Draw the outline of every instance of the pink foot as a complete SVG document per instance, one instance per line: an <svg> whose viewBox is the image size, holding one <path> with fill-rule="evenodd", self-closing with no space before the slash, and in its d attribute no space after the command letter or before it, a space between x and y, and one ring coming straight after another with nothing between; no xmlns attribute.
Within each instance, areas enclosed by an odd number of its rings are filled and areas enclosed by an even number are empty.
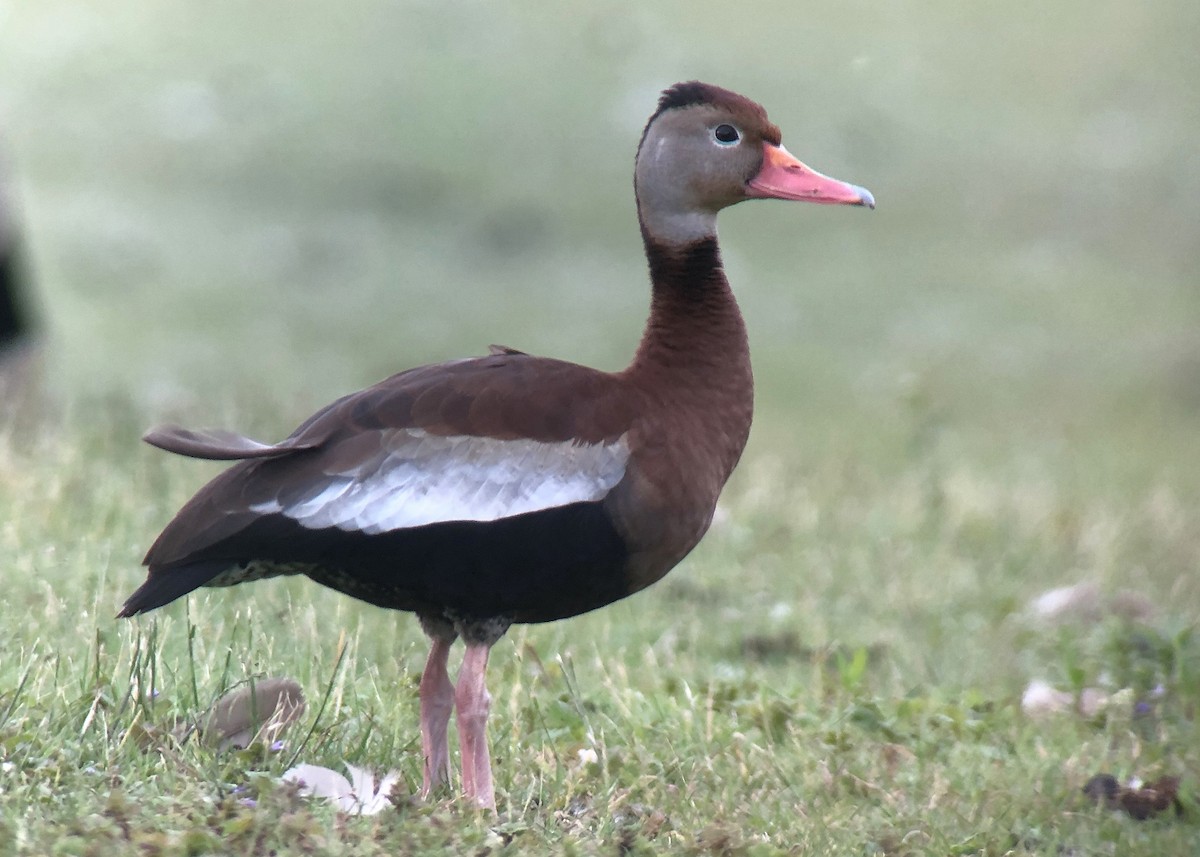
<svg viewBox="0 0 1200 857"><path fill-rule="evenodd" d="M462 761L463 790L480 808L495 810L495 799L487 737L487 720L491 700L486 688L486 668L491 644L468 642L454 695Z"/></svg>
<svg viewBox="0 0 1200 857"><path fill-rule="evenodd" d="M455 691L447 672L447 661L453 641L434 636L431 648L419 686L420 702L420 719L424 765L421 796L426 799L438 785L449 781L449 756L447 736L448 723L454 704Z"/></svg>

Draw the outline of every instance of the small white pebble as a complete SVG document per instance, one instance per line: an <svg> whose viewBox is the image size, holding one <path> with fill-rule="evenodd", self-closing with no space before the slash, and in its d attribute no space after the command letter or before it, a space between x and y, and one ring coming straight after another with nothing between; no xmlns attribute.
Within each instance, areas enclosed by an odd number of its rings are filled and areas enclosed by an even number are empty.
<svg viewBox="0 0 1200 857"><path fill-rule="evenodd" d="M1100 594L1097 586L1089 582L1082 582L1071 586L1061 587L1049 590L1036 597L1030 604L1031 610L1038 618L1048 621L1064 621L1076 618L1088 618L1098 616L1100 611Z"/></svg>
<svg viewBox="0 0 1200 857"><path fill-rule="evenodd" d="M1074 711L1085 717L1093 717L1113 703L1122 701L1121 692L1111 697L1102 689L1095 687L1084 688L1080 693L1077 707L1074 695L1068 692L1058 690L1045 681L1038 679L1030 682L1023 694L1021 704L1022 709L1028 716L1037 717Z"/></svg>
<svg viewBox="0 0 1200 857"><path fill-rule="evenodd" d="M1021 704L1022 709L1027 715L1035 717L1058 713L1069 710L1074 702L1071 694L1055 689L1048 682L1038 679L1030 682L1023 694Z"/></svg>

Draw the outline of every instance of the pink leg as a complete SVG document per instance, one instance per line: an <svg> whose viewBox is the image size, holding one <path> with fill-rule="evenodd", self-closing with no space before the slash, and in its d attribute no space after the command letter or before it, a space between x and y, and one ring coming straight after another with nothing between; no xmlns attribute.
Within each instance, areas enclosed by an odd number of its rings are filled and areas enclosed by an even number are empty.
<svg viewBox="0 0 1200 857"><path fill-rule="evenodd" d="M423 784L420 795L427 798L432 790L449 779L449 755L447 737L448 722L453 709L455 691L447 672L447 662L453 640L435 636L432 640L432 645L419 686L420 702L420 719L424 765Z"/></svg>
<svg viewBox="0 0 1200 857"><path fill-rule="evenodd" d="M491 699L486 688L486 669L491 643L468 642L455 691L455 699L462 765L463 791L482 809L495 809L495 800L486 729Z"/></svg>

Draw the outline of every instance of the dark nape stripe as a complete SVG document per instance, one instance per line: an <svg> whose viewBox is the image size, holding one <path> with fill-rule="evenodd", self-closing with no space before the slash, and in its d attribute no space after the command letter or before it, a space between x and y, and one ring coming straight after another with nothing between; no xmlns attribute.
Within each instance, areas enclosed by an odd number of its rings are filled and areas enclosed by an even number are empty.
<svg viewBox="0 0 1200 857"><path fill-rule="evenodd" d="M722 271L722 265L717 239L713 237L703 238L682 247L673 247L658 241L643 230L646 252L652 281L656 289L666 285L682 284L690 288L709 283L713 280L713 275Z"/></svg>
<svg viewBox="0 0 1200 857"><path fill-rule="evenodd" d="M697 80L693 80L677 84L663 91L659 100L656 113L660 113L666 110L680 108L711 101L713 87Z"/></svg>

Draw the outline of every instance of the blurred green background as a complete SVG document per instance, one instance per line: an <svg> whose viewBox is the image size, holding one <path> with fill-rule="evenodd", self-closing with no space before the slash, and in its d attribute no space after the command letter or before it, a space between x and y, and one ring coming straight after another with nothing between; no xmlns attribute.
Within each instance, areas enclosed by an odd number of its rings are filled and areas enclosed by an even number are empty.
<svg viewBox="0 0 1200 857"><path fill-rule="evenodd" d="M1193 2L925 3L763 3L233 2L36 1L0 5L0 133L10 153L49 336L49 383L63 401L131 400L139 419L231 423L277 438L326 400L413 364L482 352L491 341L615 370L625 364L639 336L648 298L630 181L636 139L661 87L695 77L744 92L767 106L791 150L819 170L870 187L880 203L875 213L772 203L741 206L722 217L723 251L751 330L761 403L751 450L805 462L836 452L885 468L913 455L966 456L1007 469L1053 470L1055 480L1111 490L1162 479L1182 490L1200 487L1196 450L1200 413L1200 153L1200 5Z"/></svg>

